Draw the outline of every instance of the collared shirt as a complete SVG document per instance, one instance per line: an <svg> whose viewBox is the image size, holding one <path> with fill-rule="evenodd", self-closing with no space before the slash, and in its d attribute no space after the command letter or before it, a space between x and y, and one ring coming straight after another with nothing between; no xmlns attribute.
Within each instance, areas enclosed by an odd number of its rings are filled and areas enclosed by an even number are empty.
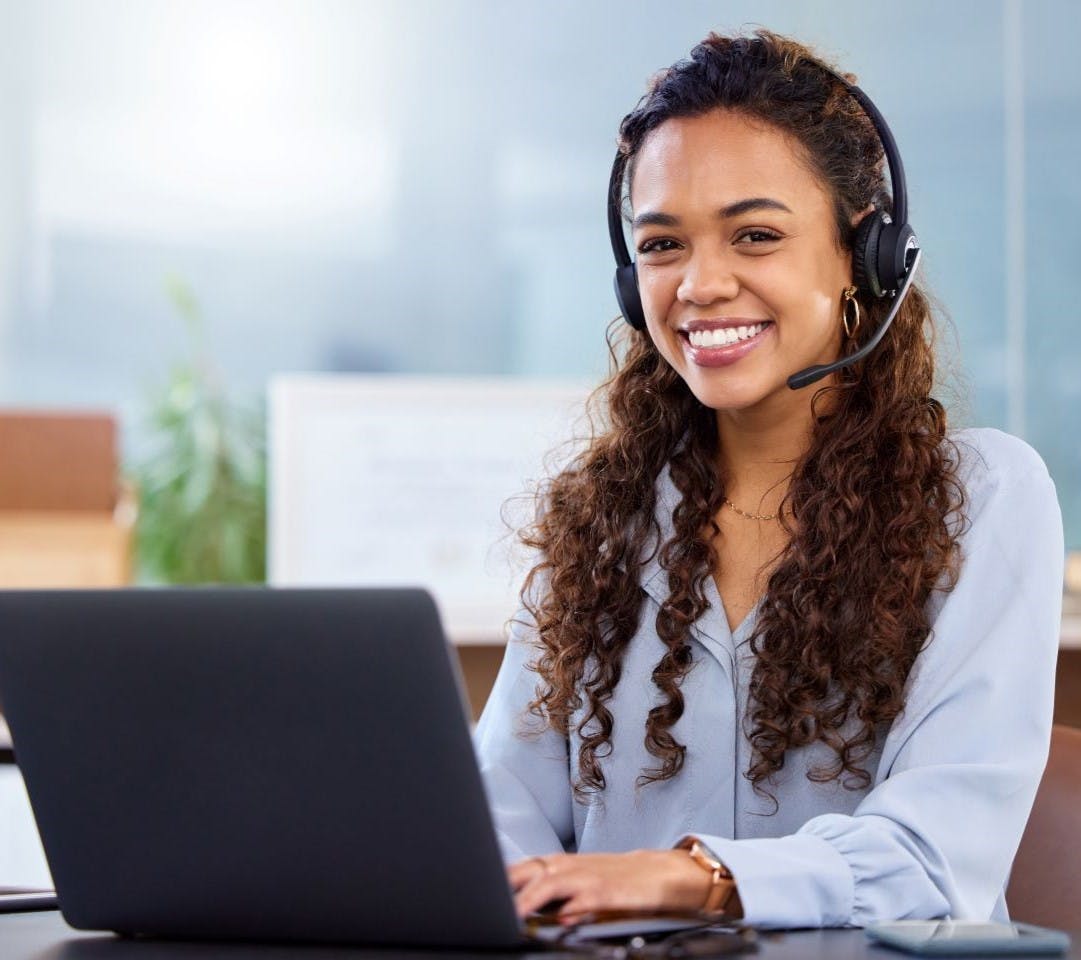
<svg viewBox="0 0 1081 960"><path fill-rule="evenodd" d="M686 710L671 732L686 747L685 768L671 780L636 787L637 776L657 764L644 745L646 712L663 698L650 677L665 648L655 629L656 614L667 595L667 575L655 558L642 569L643 609L637 633L626 648L621 678L608 705L614 720L610 754L599 759L607 788L589 803L573 798L579 739L540 727L525 714L540 679L528 666L538 655L535 632L525 611L516 616L501 669L476 731L475 743L506 861L567 850L590 852L670 847L686 833L700 837L734 873L748 923L770 927L838 926L901 918L1008 919L1003 892L1049 751L1060 620L1064 553L1062 523L1054 486L1040 457L1022 441L993 429L957 432L969 525L961 537L962 565L957 585L947 594L936 592L927 605L933 632L907 678L904 710L879 737L874 752L862 765L874 778L863 790L810 781L808 770L830 766L836 755L821 743L791 750L769 786L780 808L757 795L745 775L753 755L744 728L753 655L748 642L756 623L756 608L731 632L712 578L704 582L711 606L691 628L693 664L682 685ZM658 515L665 540L672 535L672 512L681 497L666 472L658 480Z"/></svg>

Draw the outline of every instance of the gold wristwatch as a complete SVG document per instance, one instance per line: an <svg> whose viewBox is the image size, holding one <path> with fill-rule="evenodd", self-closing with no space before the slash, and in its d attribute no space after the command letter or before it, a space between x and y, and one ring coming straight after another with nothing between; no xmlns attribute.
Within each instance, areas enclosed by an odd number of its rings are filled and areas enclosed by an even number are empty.
<svg viewBox="0 0 1081 960"><path fill-rule="evenodd" d="M700 909L701 913L737 917L742 917L742 906L739 900L736 884L732 874L728 869L706 845L693 836L685 837L677 844L677 848L686 850L693 861L711 874L711 884L705 901Z"/></svg>

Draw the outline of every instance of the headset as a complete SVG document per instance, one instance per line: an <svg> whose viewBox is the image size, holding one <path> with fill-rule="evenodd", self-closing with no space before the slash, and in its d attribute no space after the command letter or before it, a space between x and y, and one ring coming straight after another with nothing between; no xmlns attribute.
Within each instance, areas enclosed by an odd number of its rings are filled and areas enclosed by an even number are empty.
<svg viewBox="0 0 1081 960"><path fill-rule="evenodd" d="M790 376L786 384L794 390L810 385L833 372L862 360L878 345L896 316L914 280L921 255L918 241L907 219L907 188L902 161L893 136L882 114L862 90L825 66L820 67L841 83L860 105L873 124L884 149L892 187L894 217L878 209L868 213L857 226L853 244L853 279L860 293L878 299L888 296L892 298L891 308L881 325L860 349L832 363L812 366ZM617 264L614 280L615 294L623 317L635 330L646 331L646 322L638 285L636 265L631 256L624 236L621 212L625 163L623 155L617 151L611 174L608 196L608 225L612 248Z"/></svg>

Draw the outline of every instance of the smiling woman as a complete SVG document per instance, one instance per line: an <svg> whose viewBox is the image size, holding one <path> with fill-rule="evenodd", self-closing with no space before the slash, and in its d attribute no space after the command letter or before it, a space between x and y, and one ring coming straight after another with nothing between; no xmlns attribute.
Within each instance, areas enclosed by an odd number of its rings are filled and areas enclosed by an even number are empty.
<svg viewBox="0 0 1081 960"><path fill-rule="evenodd" d="M565 923L599 910L709 910L771 926L859 925L896 917L1006 918L1003 890L1048 751L1062 579L1062 528L1054 487L1034 450L993 429L951 432L935 396L934 315L906 257L914 239L885 186L882 142L860 93L806 47L763 30L753 37L710 36L686 59L661 72L621 126L620 149L636 263L620 265L616 286L630 327L612 350L614 373L597 393L603 427L576 461L541 489L537 522L521 534L535 555L498 680L477 731L478 746L522 914L555 901ZM814 389L793 389L792 374L810 366L859 359L826 375ZM893 258L904 283L882 283Z"/></svg>

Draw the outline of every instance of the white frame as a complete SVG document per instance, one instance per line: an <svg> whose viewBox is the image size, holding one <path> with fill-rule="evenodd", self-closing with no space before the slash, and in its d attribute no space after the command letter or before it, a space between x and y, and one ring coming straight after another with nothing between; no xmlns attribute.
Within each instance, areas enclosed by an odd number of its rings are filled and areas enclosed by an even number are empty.
<svg viewBox="0 0 1081 960"><path fill-rule="evenodd" d="M484 482L490 495L502 477L505 497L525 492L529 482L542 479L542 455L585 429L584 401L592 385L577 381L540 381L515 378L471 378L318 374L276 376L269 387L268 580L275 586L299 586L398 583L428 586L436 597L450 640L459 645L504 643L505 623L518 609L517 593L526 565L519 549L517 568L504 556L492 563L492 552L506 553L515 542L505 531L492 541L478 565L478 510L498 527L500 504L495 496L479 504L456 502L474 522L463 534L462 563L468 568L477 563L475 596L471 596L460 565L441 579L433 563L417 562L414 576L355 576L347 555L354 546L335 539L340 528L322 511L339 511L347 528L361 525L348 518L366 514L371 522L373 506L351 501L342 490L363 487L371 473L362 462L365 455L350 453L359 429L380 429L383 443L398 444L395 423L406 433L417 428L418 420L437 423L436 445L447 446L446 432L472 431L453 440L454 463L447 466L460 482L475 443L480 446ZM370 542L375 549L388 550L401 571L403 539L390 537L391 524ZM329 477L339 449L345 478ZM437 449L426 462L438 476L441 455ZM384 520L403 505L379 505L379 515ZM414 471L404 478L413 485L426 482ZM445 532L447 512L432 515ZM496 434L477 428L491 417ZM354 569L370 570L374 553L368 550L369 559ZM380 495L395 495L384 479ZM311 537L323 537L324 549L312 545ZM511 475L512 465L532 464ZM527 503L523 500L517 515L522 520ZM321 489L336 505L319 499ZM433 497L441 490L432 480ZM570 456L569 447L555 461Z"/></svg>

